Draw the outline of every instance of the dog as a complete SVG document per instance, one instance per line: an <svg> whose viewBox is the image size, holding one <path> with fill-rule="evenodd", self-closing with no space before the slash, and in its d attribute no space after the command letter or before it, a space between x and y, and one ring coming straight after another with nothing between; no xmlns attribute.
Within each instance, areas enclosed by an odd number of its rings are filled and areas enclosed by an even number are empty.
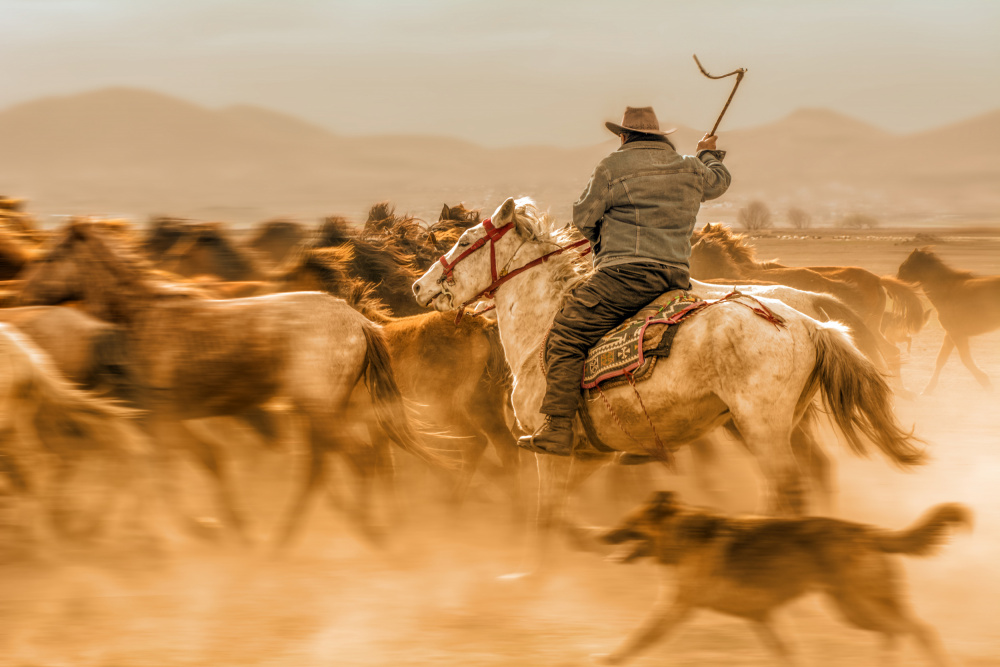
<svg viewBox="0 0 1000 667"><path fill-rule="evenodd" d="M611 559L626 563L652 557L664 566L676 569L674 593L661 596L648 620L613 653L597 657L603 664L620 664L657 642L699 609L708 609L750 620L760 639L786 664L793 664L792 656L771 622L772 613L783 605L812 591L822 592L833 602L850 625L883 634L887 651L896 649L898 637L911 633L935 665L947 664L935 632L913 616L905 599L902 574L891 554L928 555L944 542L951 527L971 527L972 514L966 506L946 503L932 508L909 530L891 531L856 523L824 517L778 518L756 517L736 518L682 505L671 492L656 492L649 502L627 515L619 526L598 536L604 543L623 546Z"/></svg>

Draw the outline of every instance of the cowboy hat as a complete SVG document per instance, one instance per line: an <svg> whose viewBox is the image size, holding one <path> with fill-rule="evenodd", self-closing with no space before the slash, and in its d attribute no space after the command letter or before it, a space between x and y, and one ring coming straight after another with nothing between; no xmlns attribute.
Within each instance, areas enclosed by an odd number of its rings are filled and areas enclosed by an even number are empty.
<svg viewBox="0 0 1000 667"><path fill-rule="evenodd" d="M676 131L676 127L661 132L653 107L627 107L620 125L609 121L604 124L614 134L618 135L628 132L633 132L665 136Z"/></svg>

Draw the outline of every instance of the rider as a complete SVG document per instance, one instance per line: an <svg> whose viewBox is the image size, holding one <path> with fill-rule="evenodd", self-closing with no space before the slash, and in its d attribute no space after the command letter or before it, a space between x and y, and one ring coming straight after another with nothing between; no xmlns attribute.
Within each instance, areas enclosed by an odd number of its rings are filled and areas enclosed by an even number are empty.
<svg viewBox="0 0 1000 667"><path fill-rule="evenodd" d="M595 271L568 294L554 320L546 345L547 388L540 412L546 416L543 424L533 435L521 437L518 444L532 450L568 456L573 448L573 421L580 399L580 385L586 353L600 338L662 294L673 289L690 289L689 275L690 239L701 202L721 196L730 185L731 175L722 162L726 151L716 150L716 136L706 134L697 145L697 157L679 155L667 136L676 129L661 131L652 107L626 108L621 125L607 121L606 127L621 138L622 145L598 164L573 212L573 223L593 245Z"/></svg>

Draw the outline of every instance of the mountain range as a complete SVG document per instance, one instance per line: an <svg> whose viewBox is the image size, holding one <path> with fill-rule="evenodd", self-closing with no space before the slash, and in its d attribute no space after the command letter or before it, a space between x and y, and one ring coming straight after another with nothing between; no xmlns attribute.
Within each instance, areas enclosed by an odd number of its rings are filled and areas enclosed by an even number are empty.
<svg viewBox="0 0 1000 667"><path fill-rule="evenodd" d="M247 223L281 215L310 219L336 213L359 218L371 203L387 199L428 220L445 201L492 209L508 195L530 195L564 219L597 161L616 147L616 140L577 148L534 146L489 148L449 137L392 135L361 137L342 136L288 115L250 105L211 109L157 93L137 89L111 88L70 96L39 99L0 110L0 194L30 197L32 211L43 214L123 215L140 219L155 213ZM1000 110L948 126L914 134L894 134L829 110L801 109L775 123L720 133L720 147L728 150L726 162L735 176L732 188L721 201L707 203L703 218L731 220L742 203L758 197L777 210L793 205L807 209L820 221L860 211L891 220L1000 221ZM674 136L679 151L692 152L701 133L682 126Z"/></svg>

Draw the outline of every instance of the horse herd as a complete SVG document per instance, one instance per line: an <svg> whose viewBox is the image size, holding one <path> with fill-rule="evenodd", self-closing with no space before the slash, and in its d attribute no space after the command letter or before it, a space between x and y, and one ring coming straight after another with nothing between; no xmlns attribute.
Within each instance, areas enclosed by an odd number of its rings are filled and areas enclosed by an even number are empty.
<svg viewBox="0 0 1000 667"><path fill-rule="evenodd" d="M353 518L373 542L385 537L370 511L377 488L393 489L393 468L403 464L392 445L422 461L459 504L479 470L504 489L515 517L526 510L523 470L529 458L516 447L515 435L535 429L544 379L538 353L561 296L591 269L586 258L568 252L494 290L495 310L457 317L452 310L490 287L499 260L524 264L578 239L570 228L558 228L528 200L508 199L492 215L492 229L507 225L516 232L501 242L488 238L477 211L447 206L431 226L378 203L360 227L334 216L313 230L293 221L270 221L239 240L222 225L155 218L144 233L121 221L74 219L52 233L8 225L0 234L0 343L6 360L0 394L0 472L6 496L36 508L25 520L81 539L106 521L107 507L82 509L66 502L63 488L85 461L101 459L107 467L107 493L117 504L159 502L196 533L205 523L183 513L172 475L178 457L188 457L206 474L221 525L238 540L249 540L249 526L238 502L226 444L234 420L267 443L279 443L293 424L300 424L306 468L285 512L274 543L285 546L297 535L311 501L328 483L331 456L345 461L357 483ZM582 543L588 535L569 518L566 501L599 466L670 457L649 455L662 436L671 451L687 445L698 464L693 472L710 486L715 432L728 429L756 458L765 481L769 514L807 514L812 490L828 496L831 471L818 434L820 404L856 453L873 444L901 467L921 463L924 445L895 420L893 394L909 394L902 385L899 347L920 330L929 318L918 289L930 300L946 333L928 393L954 348L981 385L990 381L969 356L969 338L1000 327L1000 277L980 277L948 267L929 247L914 250L892 278L855 267L792 267L758 260L749 239L721 225L707 224L694 234L691 269L696 294L718 300L736 289L778 316L783 326L766 321L737 299L700 314L679 329L674 350L641 389L624 384L583 403L589 418L573 458L537 456L539 536L562 529ZM444 276L439 256L454 261L472 242L492 243Z"/></svg>

